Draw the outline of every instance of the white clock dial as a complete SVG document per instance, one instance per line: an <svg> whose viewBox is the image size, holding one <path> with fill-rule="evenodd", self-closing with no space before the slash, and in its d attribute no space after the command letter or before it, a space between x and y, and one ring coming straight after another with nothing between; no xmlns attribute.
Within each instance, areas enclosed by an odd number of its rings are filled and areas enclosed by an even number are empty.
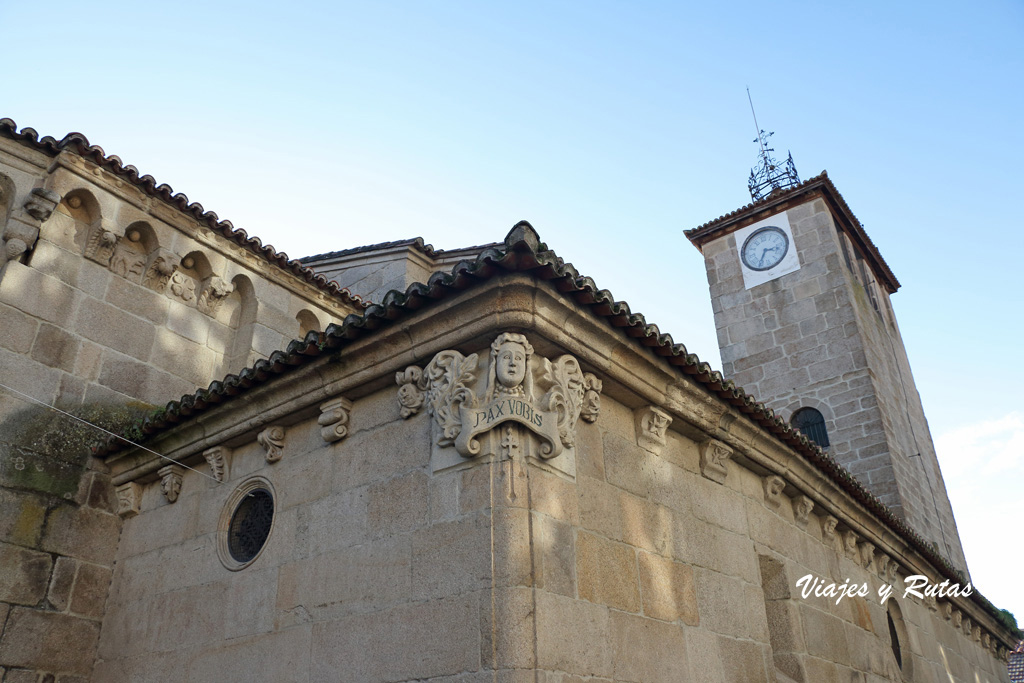
<svg viewBox="0 0 1024 683"><path fill-rule="evenodd" d="M788 237L782 229L774 226L767 226L757 230L750 235L743 244L741 251L741 259L746 267L755 271L763 271L768 270L779 264L788 252L789 242Z"/></svg>

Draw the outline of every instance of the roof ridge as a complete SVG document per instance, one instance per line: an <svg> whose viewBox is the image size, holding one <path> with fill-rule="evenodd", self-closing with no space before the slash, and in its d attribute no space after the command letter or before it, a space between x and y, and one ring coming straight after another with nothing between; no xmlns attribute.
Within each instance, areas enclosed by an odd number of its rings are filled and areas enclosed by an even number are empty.
<svg viewBox="0 0 1024 683"><path fill-rule="evenodd" d="M264 245L258 237L250 236L242 228L235 228L229 220L221 220L215 212L206 210L199 202L191 202L185 194L176 192L167 184L159 183L149 174L142 175L134 165L125 165L117 155L108 155L100 146L91 144L84 134L77 132L68 133L59 142L51 136L40 137L35 129L26 126L19 131L15 122L9 118L0 118L0 135L34 148L52 156L68 150L127 180L150 196L160 199L230 240L251 251L279 268L352 305L365 308L368 304L362 298L303 265L300 260L288 258L286 253L277 251L272 245Z"/></svg>

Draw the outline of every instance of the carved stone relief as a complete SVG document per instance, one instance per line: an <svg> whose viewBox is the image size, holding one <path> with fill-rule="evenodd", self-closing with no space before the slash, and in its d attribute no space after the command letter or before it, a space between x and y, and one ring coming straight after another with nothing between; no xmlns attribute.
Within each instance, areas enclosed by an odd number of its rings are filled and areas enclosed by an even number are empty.
<svg viewBox="0 0 1024 683"><path fill-rule="evenodd" d="M842 535L843 541L844 551L847 557L856 561L858 560L858 538L856 533L852 530L848 530Z"/></svg>
<svg viewBox="0 0 1024 683"><path fill-rule="evenodd" d="M725 482L728 474L727 464L733 453L732 449L721 442L714 439L708 439L700 444L699 450L700 454L700 469L703 476L720 484Z"/></svg>
<svg viewBox="0 0 1024 683"><path fill-rule="evenodd" d="M434 438L438 449L452 449L462 458L496 454L504 458L515 458L518 454L532 455L548 462L575 446L575 429L584 407L587 391L599 391L600 384L595 376L583 373L575 357L563 355L551 360L536 355L532 346L523 334L502 333L492 342L485 368L481 368L478 354L464 355L454 350L440 351L423 370L413 365L396 374L400 412L403 418L409 418L425 407L434 420ZM457 463L436 450L435 469ZM591 400L592 414L596 419L597 402Z"/></svg>
<svg viewBox="0 0 1024 683"><path fill-rule="evenodd" d="M869 542L865 542L860 545L860 562L863 567L870 570L869 568L874 558L875 548L874 544Z"/></svg>
<svg viewBox="0 0 1024 683"><path fill-rule="evenodd" d="M105 266L110 264L112 255L117 244L119 237L115 230L113 222L108 219L98 219L90 226L85 249L85 256ZM81 201L77 196L71 199Z"/></svg>
<svg viewBox="0 0 1024 683"><path fill-rule="evenodd" d="M815 505L814 501L809 497L805 495L798 495L793 501L794 520L801 526L806 526L808 522Z"/></svg>
<svg viewBox="0 0 1024 683"><path fill-rule="evenodd" d="M187 305L195 307L198 301L197 288L196 280L189 275L181 271L176 271L171 274L169 282L170 291L173 296Z"/></svg>
<svg viewBox="0 0 1024 683"><path fill-rule="evenodd" d="M285 434L284 428L279 426L272 426L265 429L258 434L257 439L258 444L266 450L266 461L269 463L275 463L282 459Z"/></svg>
<svg viewBox="0 0 1024 683"><path fill-rule="evenodd" d="M134 482L129 482L116 487L116 496L118 504L117 512L122 517L127 518L132 517L138 514L140 510L142 491L142 486Z"/></svg>
<svg viewBox="0 0 1024 683"><path fill-rule="evenodd" d="M342 440L348 433L348 425L352 402L344 397L339 397L320 405L321 414L318 418L318 423L321 427L321 436L327 443L333 443Z"/></svg>
<svg viewBox="0 0 1024 683"><path fill-rule="evenodd" d="M886 579L890 584L894 584L896 580L896 577L899 567L898 563L894 560L890 560L890 562L886 570Z"/></svg>
<svg viewBox="0 0 1024 683"><path fill-rule="evenodd" d="M943 617L947 621L951 620L953 615L953 604L945 600L940 606L940 612Z"/></svg>
<svg viewBox="0 0 1024 683"><path fill-rule="evenodd" d="M31 191L29 198L24 206L25 212L37 221L42 222L47 221L61 199L60 195L53 191L41 188L36 188Z"/></svg>
<svg viewBox="0 0 1024 683"><path fill-rule="evenodd" d="M671 415L657 406L647 406L637 409L634 413L637 441L638 445L655 453L660 454L667 442L667 431L672 421Z"/></svg>
<svg viewBox="0 0 1024 683"><path fill-rule="evenodd" d="M822 536L823 542L831 547L834 547L837 534L836 533L836 528L839 520L833 516L829 515L822 518Z"/></svg>
<svg viewBox="0 0 1024 683"><path fill-rule="evenodd" d="M783 494L786 484L785 480L781 477L776 475L770 475L764 478L763 483L765 497L765 501L770 507L777 508L781 505L783 498Z"/></svg>
<svg viewBox="0 0 1024 683"><path fill-rule="evenodd" d="M952 617L952 623L955 628L961 628L962 623L963 619L963 614L958 610L954 610Z"/></svg>
<svg viewBox="0 0 1024 683"><path fill-rule="evenodd" d="M144 285L158 292L164 292L180 261L176 254L164 248L157 248L150 255L143 282Z"/></svg>
<svg viewBox="0 0 1024 683"><path fill-rule="evenodd" d="M230 449L223 446L217 446L204 451L203 455L210 467L212 476L219 482L223 482L227 479L230 459Z"/></svg>
<svg viewBox="0 0 1024 683"><path fill-rule="evenodd" d="M158 470L158 474L161 478L161 489L165 497L169 503L174 503L179 497L182 485L183 468L177 465L168 465Z"/></svg>
<svg viewBox="0 0 1024 683"><path fill-rule="evenodd" d="M108 257L110 261L110 270L115 274L137 283L142 281L142 277L146 270L146 251L141 242L142 236L138 230L129 230L124 239L113 238L116 242L113 252L113 256ZM114 233L104 232L105 237Z"/></svg>
<svg viewBox="0 0 1024 683"><path fill-rule="evenodd" d="M603 386L603 382L591 373L584 373L584 388L585 390L580 415L581 419L589 423L593 423L597 420L600 410L600 397Z"/></svg>
<svg viewBox="0 0 1024 683"><path fill-rule="evenodd" d="M204 313L213 316L216 314L224 300L234 291L235 287L233 283L227 282L218 276L215 275L208 278L199 296L197 303L197 308Z"/></svg>
<svg viewBox="0 0 1024 683"><path fill-rule="evenodd" d="M886 555L882 554L877 559L876 564L877 574L880 578L885 579L888 566L890 562L890 558Z"/></svg>

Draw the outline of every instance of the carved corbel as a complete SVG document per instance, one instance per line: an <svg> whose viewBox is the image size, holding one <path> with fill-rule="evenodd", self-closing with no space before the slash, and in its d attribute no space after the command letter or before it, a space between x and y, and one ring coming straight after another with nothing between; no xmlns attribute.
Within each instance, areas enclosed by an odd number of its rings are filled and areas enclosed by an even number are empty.
<svg viewBox="0 0 1024 683"><path fill-rule="evenodd" d="M720 484L724 483L728 474L727 464L733 453L732 449L723 443L714 439L708 439L700 444L699 450L700 454L700 469L703 476Z"/></svg>
<svg viewBox="0 0 1024 683"><path fill-rule="evenodd" d="M877 558L876 564L877 574L880 579L885 579L888 566L890 562L890 558L887 555L883 554Z"/></svg>
<svg viewBox="0 0 1024 683"><path fill-rule="evenodd" d="M821 522L822 528L822 539L825 544L834 547L837 534L836 533L836 528L838 523L838 519L828 514L827 516L823 517Z"/></svg>
<svg viewBox="0 0 1024 683"><path fill-rule="evenodd" d="M843 543L846 556L855 561L858 559L858 548L857 544L858 538L856 533L852 530L848 530L843 533Z"/></svg>
<svg viewBox="0 0 1024 683"><path fill-rule="evenodd" d="M954 609L951 621L954 628L959 629L962 627L963 615L961 611Z"/></svg>
<svg viewBox="0 0 1024 683"><path fill-rule="evenodd" d="M134 482L128 482L116 487L116 496L118 504L117 513L124 518L129 518L138 514L140 510L142 491L142 486Z"/></svg>
<svg viewBox="0 0 1024 683"><path fill-rule="evenodd" d="M972 632L973 625L970 619L966 617L962 619L962 628L963 632L968 638L971 636Z"/></svg>
<svg viewBox="0 0 1024 683"><path fill-rule="evenodd" d="M953 605L949 601L945 601L940 604L939 611L946 621L950 621L952 619L953 611Z"/></svg>
<svg viewBox="0 0 1024 683"><path fill-rule="evenodd" d="M869 542L865 542L860 545L860 562L863 567L870 570L869 568L874 558L875 548L874 544Z"/></svg>
<svg viewBox="0 0 1024 683"><path fill-rule="evenodd" d="M777 508L781 505L783 498L783 494L786 484L786 480L777 475L770 475L764 478L763 483L765 497L765 501L770 507Z"/></svg>
<svg viewBox="0 0 1024 683"><path fill-rule="evenodd" d="M931 612L938 612L938 605L936 597L934 595L925 593L924 604Z"/></svg>
<svg viewBox="0 0 1024 683"><path fill-rule="evenodd" d="M24 205L24 209L27 214L40 223L45 222L51 215L60 201L61 198L59 194L51 190L40 188L35 188L30 193L29 198Z"/></svg>
<svg viewBox="0 0 1024 683"><path fill-rule="evenodd" d="M637 439L638 445L659 455L667 442L666 436L668 428L672 421L672 417L667 412L656 406L646 406L636 410L634 414Z"/></svg>
<svg viewBox="0 0 1024 683"><path fill-rule="evenodd" d="M111 258L119 239L114 223L108 219L99 218L90 226L84 256L104 266L110 265ZM71 199L79 199L75 197Z"/></svg>
<svg viewBox="0 0 1024 683"><path fill-rule="evenodd" d="M895 583L896 578L899 567L898 563L894 560L891 560L887 568L886 573L886 577L887 581L891 584Z"/></svg>
<svg viewBox="0 0 1024 683"><path fill-rule="evenodd" d="M584 373L584 394L580 414L580 418L589 423L593 423L597 420L600 410L600 394L603 389L603 382L592 373Z"/></svg>
<svg viewBox="0 0 1024 683"><path fill-rule="evenodd" d="M198 300L197 307L200 311L212 316L216 314L224 300L233 292L235 287L233 283L227 282L218 276L214 275L207 279Z"/></svg>
<svg viewBox="0 0 1024 683"><path fill-rule="evenodd" d="M257 443L266 450L266 461L269 463L275 463L282 459L285 434L284 428L280 426L272 426L265 429L257 435Z"/></svg>
<svg viewBox="0 0 1024 683"><path fill-rule="evenodd" d="M811 498L805 495L799 495L792 501L795 521L801 526L806 526L809 521L810 515L814 508L815 504Z"/></svg>
<svg viewBox="0 0 1024 683"><path fill-rule="evenodd" d="M168 465L158 470L158 474L161 478L161 489L165 497L169 503L174 503L179 497L182 485L183 468L177 465Z"/></svg>
<svg viewBox="0 0 1024 683"><path fill-rule="evenodd" d="M331 443L339 441L347 436L350 413L353 403L341 396L325 403L320 406L321 414L318 418L318 423L321 427L321 436L326 442Z"/></svg>
<svg viewBox="0 0 1024 683"><path fill-rule="evenodd" d="M396 373L396 383L399 387L398 396L401 418L406 419L418 413L423 406L426 398L422 369L416 366L409 366L404 371Z"/></svg>
<svg viewBox="0 0 1024 683"><path fill-rule="evenodd" d="M987 650L991 650L991 639L990 635L986 632L981 637L981 642L983 647Z"/></svg>
<svg viewBox="0 0 1024 683"><path fill-rule="evenodd" d="M169 250L162 248L157 248L150 255L143 281L144 285L158 292L163 292L166 288L169 281L180 263L180 258Z"/></svg>
<svg viewBox="0 0 1024 683"><path fill-rule="evenodd" d="M219 482L223 482L227 479L231 450L223 446L217 446L204 451L203 455L210 467L212 476Z"/></svg>

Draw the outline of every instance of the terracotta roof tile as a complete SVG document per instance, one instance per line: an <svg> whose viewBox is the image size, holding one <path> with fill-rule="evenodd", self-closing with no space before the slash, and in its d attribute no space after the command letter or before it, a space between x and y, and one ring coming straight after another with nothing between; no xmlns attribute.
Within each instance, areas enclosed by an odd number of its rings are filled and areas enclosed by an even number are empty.
<svg viewBox="0 0 1024 683"><path fill-rule="evenodd" d="M40 138L36 130L28 127L18 130L15 121L4 117L0 121L0 135L52 156L56 156L63 151L70 151L126 180L152 197L158 198L228 239L253 252L272 264L302 279L349 304L365 308L368 304L345 288L304 266L300 260L289 259L286 253L276 251L271 245L263 245L259 238L249 236L244 230L235 228L229 220L220 220L216 213L205 210L201 204L189 201L186 195L174 192L167 184L160 184L150 175L141 175L136 167L123 164L120 158L115 155L107 155L101 147L91 144L85 136L76 132L70 133L59 141L50 136Z"/></svg>

